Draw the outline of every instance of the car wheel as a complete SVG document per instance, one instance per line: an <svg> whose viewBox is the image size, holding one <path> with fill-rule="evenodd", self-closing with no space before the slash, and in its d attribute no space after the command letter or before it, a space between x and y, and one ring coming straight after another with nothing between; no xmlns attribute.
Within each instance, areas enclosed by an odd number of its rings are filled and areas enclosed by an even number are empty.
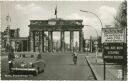
<svg viewBox="0 0 128 81"><path fill-rule="evenodd" d="M38 75L41 71L40 67L39 66L37 69L38 69Z"/></svg>
<svg viewBox="0 0 128 81"><path fill-rule="evenodd" d="M15 74L14 73L11 69L10 74L11 75Z"/></svg>
<svg viewBox="0 0 128 81"><path fill-rule="evenodd" d="M39 72L38 68L37 68L34 73L34 76L36 76L40 73Z"/></svg>
<svg viewBox="0 0 128 81"><path fill-rule="evenodd" d="M44 72L44 69L41 71Z"/></svg>

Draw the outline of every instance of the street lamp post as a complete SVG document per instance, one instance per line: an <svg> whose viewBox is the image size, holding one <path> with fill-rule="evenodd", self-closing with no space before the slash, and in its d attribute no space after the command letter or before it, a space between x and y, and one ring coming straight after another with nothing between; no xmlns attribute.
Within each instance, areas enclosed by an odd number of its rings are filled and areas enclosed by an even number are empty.
<svg viewBox="0 0 128 81"><path fill-rule="evenodd" d="M96 44L97 42L96 47L96 62L97 64L97 60L98 48L98 33L95 27L94 27L90 25L83 25L86 26L93 28L96 32L97 35L97 39Z"/></svg>
<svg viewBox="0 0 128 81"><path fill-rule="evenodd" d="M83 10L80 10L81 12L90 13L96 16L100 22L102 28L103 28L103 24L101 20L98 16L98 15L92 12Z"/></svg>

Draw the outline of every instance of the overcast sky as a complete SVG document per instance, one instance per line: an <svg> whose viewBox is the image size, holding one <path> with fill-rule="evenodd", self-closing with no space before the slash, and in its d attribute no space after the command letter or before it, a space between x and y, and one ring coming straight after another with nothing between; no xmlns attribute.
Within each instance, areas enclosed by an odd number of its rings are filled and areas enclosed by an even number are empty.
<svg viewBox="0 0 128 81"><path fill-rule="evenodd" d="M96 33L95 28L98 32L98 35L100 35L101 26L99 21L97 17L96 16L92 14L88 14L86 13L80 12L80 10L84 10L92 12L98 15L102 21L103 25L112 25L113 23L113 18L116 14L118 10L119 6L121 2L122 1L74 1L76 2L70 1L51 1L45 2L47 1L41 2L42 1L30 2L31 1L27 2L26 1L24 2L1 2L2 8L1 7L2 14L1 12L2 22L2 31L4 31L6 27L6 17L8 12L11 18L11 27L12 29L16 28L20 28L20 36L28 36L29 32L29 27L27 26L31 23L28 21L32 20L30 19L43 20L47 19L46 20L51 18L55 18L54 11L55 13L55 7L57 4L58 10L57 9L58 18L69 19L82 19L84 25L90 25L93 27L88 27L86 26L83 28L85 40L87 37L87 39L91 36L96 36Z"/></svg>

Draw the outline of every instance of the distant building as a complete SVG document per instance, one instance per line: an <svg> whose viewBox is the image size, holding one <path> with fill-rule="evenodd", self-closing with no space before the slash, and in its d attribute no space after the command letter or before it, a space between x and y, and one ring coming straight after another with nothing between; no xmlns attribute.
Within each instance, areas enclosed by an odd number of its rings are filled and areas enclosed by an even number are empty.
<svg viewBox="0 0 128 81"><path fill-rule="evenodd" d="M18 52L29 51L29 42L28 37L19 37L15 38L11 38L10 41L11 45L14 49L15 52Z"/></svg>
<svg viewBox="0 0 128 81"><path fill-rule="evenodd" d="M3 33L2 31L1 34L1 38L2 48L6 48L6 47L8 43L11 44L11 45L13 48L15 52L28 51L29 46L27 45L29 45L28 38L29 37L20 37L19 33L20 29L19 28L15 29L10 29L8 26Z"/></svg>
<svg viewBox="0 0 128 81"><path fill-rule="evenodd" d="M4 47L8 44L6 43L9 43L9 40L13 38L14 40L14 38L18 38L19 36L19 28L15 29L11 29L7 27L4 32L1 32L1 37L2 47Z"/></svg>

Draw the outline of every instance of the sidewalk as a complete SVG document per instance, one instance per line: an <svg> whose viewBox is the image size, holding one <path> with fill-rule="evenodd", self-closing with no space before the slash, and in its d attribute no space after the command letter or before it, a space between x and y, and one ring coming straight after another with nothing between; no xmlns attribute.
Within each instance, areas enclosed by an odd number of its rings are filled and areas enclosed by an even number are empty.
<svg viewBox="0 0 128 81"><path fill-rule="evenodd" d="M97 64L96 61L95 53L89 53L86 57L87 60L90 65L91 68L95 75L98 81L99 80L103 80L104 78L104 68L102 54L100 53L98 53L97 60ZM106 80L117 80L121 81L121 78L117 78L120 76L119 71L123 69L122 68L121 65L109 64L110 65L106 64Z"/></svg>

